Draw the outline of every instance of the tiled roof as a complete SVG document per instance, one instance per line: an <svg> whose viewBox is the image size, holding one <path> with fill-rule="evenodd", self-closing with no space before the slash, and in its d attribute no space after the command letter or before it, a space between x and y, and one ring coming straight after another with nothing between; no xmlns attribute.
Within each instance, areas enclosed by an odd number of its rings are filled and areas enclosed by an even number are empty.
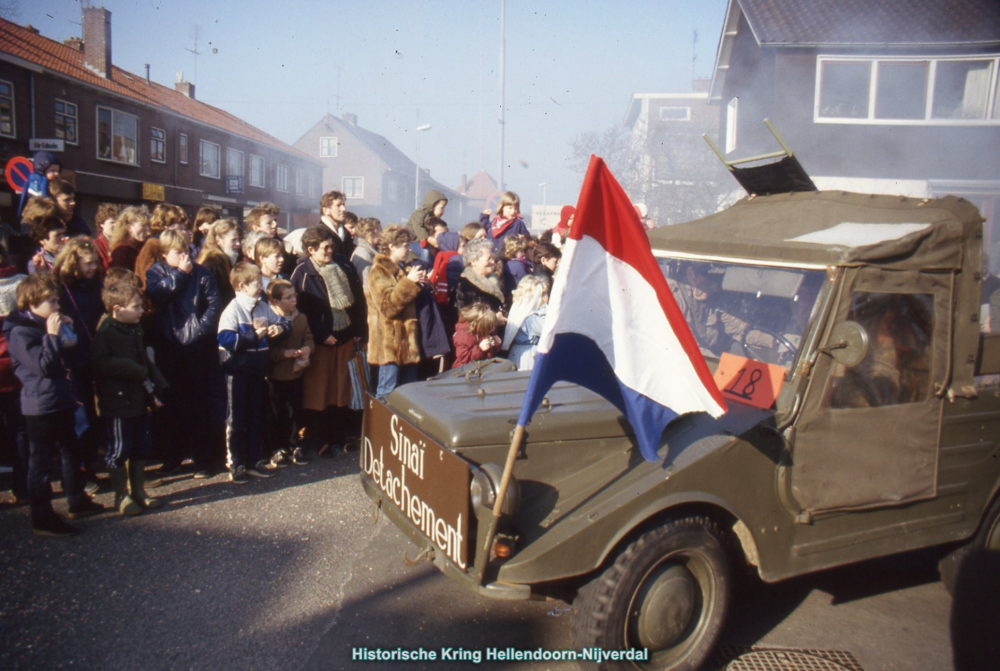
<svg viewBox="0 0 1000 671"><path fill-rule="evenodd" d="M137 102L165 109L177 114L290 154L315 162L312 157L266 133L229 113L154 82L147 84L146 79L112 65L112 78L106 79L85 66L83 52L40 35L15 23L0 18L0 51L51 71Z"/></svg>
<svg viewBox="0 0 1000 671"><path fill-rule="evenodd" d="M1000 0L734 0L739 3L759 44L782 45L918 45L949 44L1000 44Z"/></svg>

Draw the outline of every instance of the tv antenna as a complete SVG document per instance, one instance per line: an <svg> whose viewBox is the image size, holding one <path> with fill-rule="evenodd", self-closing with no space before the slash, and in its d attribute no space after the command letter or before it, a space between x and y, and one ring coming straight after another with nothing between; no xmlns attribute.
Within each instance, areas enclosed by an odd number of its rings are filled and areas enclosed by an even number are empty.
<svg viewBox="0 0 1000 671"><path fill-rule="evenodd" d="M200 53L198 49L199 31L199 27L196 23L193 28L194 38L194 48L184 48L194 55L194 74L192 83L197 84L197 64Z"/></svg>

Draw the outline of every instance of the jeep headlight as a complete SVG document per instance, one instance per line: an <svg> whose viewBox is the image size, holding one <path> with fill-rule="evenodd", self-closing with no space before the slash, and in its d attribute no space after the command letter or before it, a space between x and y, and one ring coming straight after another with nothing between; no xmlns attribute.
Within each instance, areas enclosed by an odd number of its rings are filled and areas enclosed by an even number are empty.
<svg viewBox="0 0 1000 671"><path fill-rule="evenodd" d="M492 511L495 504L503 473L503 468L494 463L488 463L472 468L472 481L470 487L470 494L474 511L478 517L482 506ZM506 495L501 510L502 515L511 516L519 509L521 496L519 484L515 477L511 476Z"/></svg>

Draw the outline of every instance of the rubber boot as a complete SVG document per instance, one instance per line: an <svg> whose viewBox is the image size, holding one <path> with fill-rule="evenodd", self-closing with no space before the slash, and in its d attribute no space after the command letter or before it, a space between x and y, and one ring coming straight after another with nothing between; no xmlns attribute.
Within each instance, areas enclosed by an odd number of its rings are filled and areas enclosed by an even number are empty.
<svg viewBox="0 0 1000 671"><path fill-rule="evenodd" d="M157 499L147 496L144 490L145 471L146 461L129 459L127 463L131 497L140 507L150 509L162 507L162 502Z"/></svg>
<svg viewBox="0 0 1000 671"><path fill-rule="evenodd" d="M144 510L128 495L128 476L125 468L113 468L108 471L115 494L114 506L122 515L134 515L139 514Z"/></svg>

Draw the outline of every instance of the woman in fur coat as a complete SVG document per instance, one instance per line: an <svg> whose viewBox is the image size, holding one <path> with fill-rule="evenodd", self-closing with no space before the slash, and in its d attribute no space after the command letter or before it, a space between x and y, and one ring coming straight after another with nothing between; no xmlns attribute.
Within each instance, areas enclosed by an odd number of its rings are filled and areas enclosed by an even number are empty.
<svg viewBox="0 0 1000 671"><path fill-rule="evenodd" d="M404 271L399 265L406 259L410 244L415 238L409 230L401 226L393 225L382 231L379 254L374 257L366 284L366 292L369 302L368 320L369 329L368 359L371 364L380 366L376 397L383 399L397 386L416 380L420 358L419 331L416 303L420 290L419 283L426 280L426 272L422 267L413 266Z"/></svg>

